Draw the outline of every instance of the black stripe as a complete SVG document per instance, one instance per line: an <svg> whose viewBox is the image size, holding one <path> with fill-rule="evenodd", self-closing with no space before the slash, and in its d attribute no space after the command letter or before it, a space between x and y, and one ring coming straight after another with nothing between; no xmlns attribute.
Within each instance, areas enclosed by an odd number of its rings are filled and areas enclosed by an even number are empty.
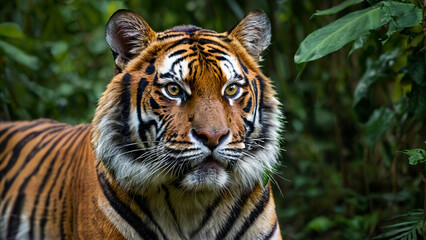
<svg viewBox="0 0 426 240"><path fill-rule="evenodd" d="M182 39L176 42L170 46L165 50L166 52L173 48L175 48L177 46L186 44L190 44L194 43L194 40L189 38L186 38Z"/></svg>
<svg viewBox="0 0 426 240"><path fill-rule="evenodd" d="M176 72L174 70L175 66L187 58L189 56L183 56L177 59L172 63L171 68L170 68L173 73L176 74ZM172 79L175 79L175 76L172 75Z"/></svg>
<svg viewBox="0 0 426 240"><path fill-rule="evenodd" d="M129 206L120 201L118 197L111 186L103 173L98 173L98 179L103 192L105 196L110 204L116 211L128 224L132 226L134 230L138 233L141 238L148 239L159 239L155 232L146 225L133 211Z"/></svg>
<svg viewBox="0 0 426 240"><path fill-rule="evenodd" d="M134 199L136 203L136 204L141 210L155 226L160 232L164 240L166 240L168 239L166 235L164 233L160 226L155 220L153 216L151 211L148 206L148 203L145 198L140 195L136 195L135 197L134 195Z"/></svg>
<svg viewBox="0 0 426 240"><path fill-rule="evenodd" d="M263 124L263 111L264 95L265 85L264 81L265 81L262 76L258 75L256 77L259 82L260 88L260 92L259 109L259 123L262 124Z"/></svg>
<svg viewBox="0 0 426 240"><path fill-rule="evenodd" d="M245 118L243 118L245 130L246 132L246 138L251 137L249 136L253 133L254 129L254 123L250 121Z"/></svg>
<svg viewBox="0 0 426 240"><path fill-rule="evenodd" d="M248 217L244 222L241 228L234 238L235 239L240 239L249 228L256 220L259 216L264 210L265 206L266 206L270 199L270 190L269 186L266 186L259 201L256 203L255 207L250 213Z"/></svg>
<svg viewBox="0 0 426 240"><path fill-rule="evenodd" d="M173 217L175 223L178 228L178 232L181 238L181 239L185 239L184 235L182 234L182 230L179 224L179 222L177 218L177 216L173 207L170 200L170 195L168 190L166 186L164 185L162 185L162 187L165 192L165 199L168 206L169 210Z"/></svg>
<svg viewBox="0 0 426 240"><path fill-rule="evenodd" d="M275 232L278 226L278 221L276 220L274 225L273 225L272 229L269 230L262 239L263 240L267 240L271 238Z"/></svg>
<svg viewBox="0 0 426 240"><path fill-rule="evenodd" d="M247 104L243 109L244 112L249 113L251 109L252 103L252 99L251 96L248 100Z"/></svg>
<svg viewBox="0 0 426 240"><path fill-rule="evenodd" d="M223 51L216 48L213 48L213 47L207 51L210 53L214 53L213 54L217 53L227 56L229 56L229 54Z"/></svg>
<svg viewBox="0 0 426 240"><path fill-rule="evenodd" d="M150 100L150 104L151 108L155 110L161 108L161 106L157 103L153 97L151 97Z"/></svg>
<svg viewBox="0 0 426 240"><path fill-rule="evenodd" d="M199 232L213 216L213 211L218 207L220 202L222 201L222 197L220 195L213 203L212 205L211 205L207 208L201 223L196 230L191 233L190 236L191 239L195 237Z"/></svg>
<svg viewBox="0 0 426 240"><path fill-rule="evenodd" d="M192 76L193 69L193 65L196 60L197 59L195 59L191 60L188 64L189 72L188 76Z"/></svg>
<svg viewBox="0 0 426 240"><path fill-rule="evenodd" d="M3 128L0 132L0 137L13 127L15 126L12 124L7 125L3 123L0 123L2 128Z"/></svg>
<svg viewBox="0 0 426 240"><path fill-rule="evenodd" d="M227 47L218 42L211 40L210 39L200 38L199 40L198 38L198 43L202 45L209 44L215 45L220 47L226 50L228 50Z"/></svg>
<svg viewBox="0 0 426 240"><path fill-rule="evenodd" d="M241 67L242 67L245 73L248 74L248 69L242 62L238 55L237 54L237 58Z"/></svg>
<svg viewBox="0 0 426 240"><path fill-rule="evenodd" d="M19 194L14 201L8 224L6 239L11 240L16 239L19 230L20 220L21 214L24 208L25 200L25 195L23 194Z"/></svg>
<svg viewBox="0 0 426 240"><path fill-rule="evenodd" d="M179 50L173 53L168 56L169 58L173 57L177 55L179 55L188 51L186 49L182 49L180 50Z"/></svg>
<svg viewBox="0 0 426 240"><path fill-rule="evenodd" d="M161 140L165 133L167 129L171 122L169 119L165 119L165 121L164 119L162 125L159 126L158 129L164 129L162 128L166 129L160 133L162 134L158 134L156 138L156 142L157 141ZM173 115L168 115L171 116Z"/></svg>
<svg viewBox="0 0 426 240"><path fill-rule="evenodd" d="M216 240L221 240L225 238L240 215L243 207L247 201L248 197L249 197L249 193L243 193L239 198L233 205L230 213L224 225L221 227L219 232L217 236L216 235Z"/></svg>
<svg viewBox="0 0 426 240"><path fill-rule="evenodd" d="M146 136L144 133L144 127L142 117L142 97L145 90L148 84L148 82L146 78L141 78L138 84L137 93L137 98L136 102L137 106L137 114L139 123L138 130L139 137L142 141L146 141Z"/></svg>
<svg viewBox="0 0 426 240"><path fill-rule="evenodd" d="M130 143L130 129L129 124L130 106L131 96L130 92L131 76L128 72L123 76L122 81L122 86L121 105L122 109L121 112L121 116L122 128L121 132L122 136L124 136L126 143Z"/></svg>
<svg viewBox="0 0 426 240"><path fill-rule="evenodd" d="M42 148L53 140L53 138L42 144L43 140L47 137L56 132L61 131L67 125L54 125L37 132L32 132L28 134L22 139L17 143L12 151L12 155L7 164L5 168L0 171L0 176L2 180L4 175L14 166L16 162L20 157L21 152L24 147L26 147L27 143L37 137L41 134L45 134L37 144L31 151L27 156L22 166L25 166ZM20 173L19 170L14 176L7 180L5 180L5 184L0 199L4 198L9 189L13 183Z"/></svg>
<svg viewBox="0 0 426 240"><path fill-rule="evenodd" d="M160 41L170 38L184 36L184 34L169 34L171 35L166 35L162 37L157 38L158 41Z"/></svg>
<svg viewBox="0 0 426 240"><path fill-rule="evenodd" d="M154 73L155 73L155 71L156 69L154 64L149 64L145 71L146 74L150 75Z"/></svg>

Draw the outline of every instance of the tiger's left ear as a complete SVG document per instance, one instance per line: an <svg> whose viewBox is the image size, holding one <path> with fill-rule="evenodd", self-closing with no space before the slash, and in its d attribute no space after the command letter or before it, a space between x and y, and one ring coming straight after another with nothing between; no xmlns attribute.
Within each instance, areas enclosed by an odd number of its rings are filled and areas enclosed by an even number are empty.
<svg viewBox="0 0 426 240"><path fill-rule="evenodd" d="M116 73L122 71L130 60L139 55L139 53L147 47L156 37L156 33L150 27L142 17L130 10L118 10L112 15L107 24L105 32L106 32L106 40L113 54L117 70Z"/></svg>
<svg viewBox="0 0 426 240"><path fill-rule="evenodd" d="M228 32L229 36L238 40L245 48L250 55L257 61L262 61L261 53L269 46L271 37L271 26L270 22L265 13L261 10L253 10L248 14L235 26Z"/></svg>

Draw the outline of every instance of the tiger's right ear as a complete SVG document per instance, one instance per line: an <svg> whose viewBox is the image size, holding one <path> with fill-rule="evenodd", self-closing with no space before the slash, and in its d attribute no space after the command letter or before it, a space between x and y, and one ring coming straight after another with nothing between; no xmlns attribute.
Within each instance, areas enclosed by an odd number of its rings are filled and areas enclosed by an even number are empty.
<svg viewBox="0 0 426 240"><path fill-rule="evenodd" d="M107 24L106 29L106 40L113 54L116 66L116 73L121 72L129 61L135 57L152 42L156 38L156 34L145 21L142 17L130 10L118 10L112 15Z"/></svg>

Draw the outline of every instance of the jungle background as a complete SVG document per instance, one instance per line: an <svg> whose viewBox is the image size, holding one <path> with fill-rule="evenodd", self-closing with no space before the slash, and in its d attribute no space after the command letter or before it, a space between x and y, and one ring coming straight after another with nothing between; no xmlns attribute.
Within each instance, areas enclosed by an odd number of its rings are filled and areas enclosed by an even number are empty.
<svg viewBox="0 0 426 240"><path fill-rule="evenodd" d="M409 156L424 161L421 149L426 149L426 93L424 40L421 25L395 31L391 36L386 35L388 25L382 26L365 37L360 46L358 40L320 59L303 64L294 64L294 56L300 44L310 33L354 11L366 8L379 1L366 1L343 10L334 15L310 17L313 13L341 4L340 0L321 1L301 0L194 0L154 1L142 0L114 1L68 0L64 1L42 0L2 0L0 10L0 120L5 121L41 118L50 118L73 124L90 123L98 100L112 76L114 67L112 55L104 39L104 28L110 16L118 9L131 9L140 14L154 30L161 31L176 25L191 24L220 32L227 31L252 9L263 9L272 22L272 43L264 55L263 72L274 81L285 119L281 157L274 183L276 206L282 233L288 239L364 239L392 237L383 235L390 231L411 231L410 239L420 236L423 212L414 220L409 218L424 207L424 164L409 165ZM400 1L422 8L422 1ZM416 149L418 154L407 155L403 150ZM364 90L360 96L358 87Z"/></svg>

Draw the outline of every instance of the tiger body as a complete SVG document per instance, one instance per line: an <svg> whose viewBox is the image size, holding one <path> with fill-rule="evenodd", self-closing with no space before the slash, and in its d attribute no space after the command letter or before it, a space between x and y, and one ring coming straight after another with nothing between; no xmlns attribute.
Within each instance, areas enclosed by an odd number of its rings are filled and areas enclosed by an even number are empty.
<svg viewBox="0 0 426 240"><path fill-rule="evenodd" d="M116 73L100 100L92 124L73 126L46 120L0 124L0 239L178 239L281 239L270 183L262 185L262 177L273 170L278 153L278 105L270 80L262 74L259 68L260 54L269 44L269 23L263 12L255 11L246 16L230 32L220 33L191 26L180 26L158 33L154 32L141 17L130 11L117 11L107 24L107 41L115 57Z"/></svg>

